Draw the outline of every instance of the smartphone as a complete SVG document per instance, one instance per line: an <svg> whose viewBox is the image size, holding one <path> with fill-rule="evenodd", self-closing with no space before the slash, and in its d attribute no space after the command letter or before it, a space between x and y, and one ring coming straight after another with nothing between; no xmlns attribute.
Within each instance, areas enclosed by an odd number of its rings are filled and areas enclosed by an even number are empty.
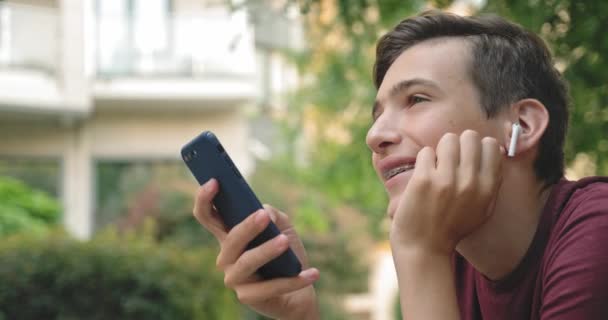
<svg viewBox="0 0 608 320"><path fill-rule="evenodd" d="M219 183L219 191L213 200L214 205L227 228L231 229L257 210L262 209L262 205L233 162L216 136L211 131L205 131L184 146L181 151L181 157L200 185L214 177ZM301 271L301 265L293 250L289 249L281 255L257 270L258 274L265 279L297 276ZM250 242L247 249L256 247L280 234L279 230L275 224L270 222L266 229Z"/></svg>

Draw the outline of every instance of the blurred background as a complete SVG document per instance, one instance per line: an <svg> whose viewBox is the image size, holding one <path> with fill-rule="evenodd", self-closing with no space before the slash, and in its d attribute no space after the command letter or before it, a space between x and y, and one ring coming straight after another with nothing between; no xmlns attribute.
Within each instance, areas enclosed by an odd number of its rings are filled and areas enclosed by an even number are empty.
<svg viewBox="0 0 608 320"><path fill-rule="evenodd" d="M463 15L493 13L508 17L543 36L556 57L556 66L569 80L572 98L571 119L566 150L568 179L608 173L608 14L608 2L601 0L433 0L42 0L0 0L0 319L264 319L239 306L233 293L223 288L223 276L214 267L218 244L190 216L197 184L179 158L180 147L203 130L214 130L261 200L289 213L308 249L312 265L321 269L321 279L317 286L325 319L400 319L395 276L387 240L386 198L372 168L364 138L370 123L370 110L375 94L371 74L376 40L403 18L429 8L441 8Z"/></svg>

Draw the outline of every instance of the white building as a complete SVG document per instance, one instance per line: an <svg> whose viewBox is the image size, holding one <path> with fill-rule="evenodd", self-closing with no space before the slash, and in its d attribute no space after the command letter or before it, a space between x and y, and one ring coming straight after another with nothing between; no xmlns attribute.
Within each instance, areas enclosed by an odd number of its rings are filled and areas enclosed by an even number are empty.
<svg viewBox="0 0 608 320"><path fill-rule="evenodd" d="M272 51L281 45L291 45L293 28L288 20L259 19L258 39L246 10L231 11L222 0L16 0L0 2L0 158L21 159L50 159L57 162L61 172L60 183L65 227L78 238L88 238L94 230L95 183L94 174L98 161L179 160L180 147L203 130L212 130L219 136L240 169L246 174L252 172L254 161L248 149L249 129L244 109L266 101L269 94L286 85L280 78L291 73ZM265 28L279 37L264 36ZM277 23L283 28L272 30Z"/></svg>

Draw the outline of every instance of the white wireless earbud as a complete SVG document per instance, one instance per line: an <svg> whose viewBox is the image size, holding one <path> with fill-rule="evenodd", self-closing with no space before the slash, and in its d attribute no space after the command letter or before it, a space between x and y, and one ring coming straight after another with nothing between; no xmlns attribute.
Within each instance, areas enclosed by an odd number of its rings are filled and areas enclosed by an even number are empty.
<svg viewBox="0 0 608 320"><path fill-rule="evenodd" d="M521 127L519 123L514 123L512 126L512 133L510 142L508 150L508 156L512 158L515 154L518 139L521 131Z"/></svg>

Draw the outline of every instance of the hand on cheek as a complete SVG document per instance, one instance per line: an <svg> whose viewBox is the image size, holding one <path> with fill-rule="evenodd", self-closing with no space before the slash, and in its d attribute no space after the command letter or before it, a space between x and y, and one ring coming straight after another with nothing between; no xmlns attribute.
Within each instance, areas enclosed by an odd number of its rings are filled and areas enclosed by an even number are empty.
<svg viewBox="0 0 608 320"><path fill-rule="evenodd" d="M493 207L497 191L501 181L501 164L504 157L504 150L494 138L486 137L482 139L476 131L466 130L459 136L452 133L445 134L440 140L435 150L427 146L418 152L414 172L401 198L395 213L390 237L393 250L406 249L422 250L434 254L451 254L459 241L484 223L493 211Z"/></svg>

